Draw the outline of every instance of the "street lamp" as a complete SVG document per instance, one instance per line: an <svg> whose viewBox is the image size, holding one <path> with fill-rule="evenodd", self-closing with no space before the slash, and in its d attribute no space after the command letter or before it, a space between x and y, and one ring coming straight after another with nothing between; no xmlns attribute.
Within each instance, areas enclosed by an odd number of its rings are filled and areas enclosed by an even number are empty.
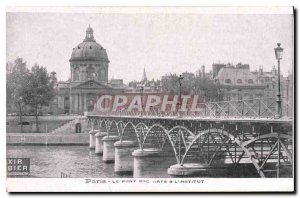
<svg viewBox="0 0 300 198"><path fill-rule="evenodd" d="M182 83L183 77L181 74L178 79L180 88L179 93L180 91L179 102L179 110L181 110L182 101L181 90Z"/></svg>
<svg viewBox="0 0 300 198"><path fill-rule="evenodd" d="M277 102L277 114L278 118L281 118L282 114L281 103L281 99L280 82L280 61L282 58L283 50L284 49L279 46L282 44L278 43L277 42L277 46L278 47L274 48L275 54L275 56L278 62L278 85Z"/></svg>
<svg viewBox="0 0 300 198"><path fill-rule="evenodd" d="M287 83L286 88L287 86L286 91L287 89L286 94L286 112L287 110L286 115L289 116L289 84L290 80L289 79L289 75L286 80L286 85Z"/></svg>

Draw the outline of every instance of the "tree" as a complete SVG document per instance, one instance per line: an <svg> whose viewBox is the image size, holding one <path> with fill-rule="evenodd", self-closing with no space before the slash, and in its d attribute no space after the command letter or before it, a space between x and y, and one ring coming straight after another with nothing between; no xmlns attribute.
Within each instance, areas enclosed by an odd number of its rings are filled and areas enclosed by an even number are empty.
<svg viewBox="0 0 300 198"><path fill-rule="evenodd" d="M203 101L218 101L218 98L221 98L221 94L216 83L212 80L207 78L200 75L195 76L190 73L186 73L186 75L183 75L182 86L181 85L182 94L195 94L200 95ZM169 74L162 79L162 90L171 93L179 93L179 85L178 76L175 74Z"/></svg>
<svg viewBox="0 0 300 198"><path fill-rule="evenodd" d="M43 106L48 106L55 95L54 86L56 81L57 80L53 79L53 75L49 75L45 67L40 66L36 64L32 67L30 74L27 77L26 82L27 80L27 85L25 90L24 88L24 100L27 105L29 105L34 108L35 112L36 122L36 129L37 133L39 131L38 116L39 112L39 108Z"/></svg>
<svg viewBox="0 0 300 198"><path fill-rule="evenodd" d="M168 74L170 75L166 75L162 80L162 90L168 92L172 93L179 92L179 88L178 77L176 74Z"/></svg>
<svg viewBox="0 0 300 198"><path fill-rule="evenodd" d="M22 119L24 103L24 89L26 89L26 79L27 79L29 75L29 71L26 66L26 62L23 61L23 59L18 57L14 62L15 63L7 62L6 67L6 98L7 108L11 105L16 105L19 111L19 116L21 128L21 132L23 132L23 123Z"/></svg>

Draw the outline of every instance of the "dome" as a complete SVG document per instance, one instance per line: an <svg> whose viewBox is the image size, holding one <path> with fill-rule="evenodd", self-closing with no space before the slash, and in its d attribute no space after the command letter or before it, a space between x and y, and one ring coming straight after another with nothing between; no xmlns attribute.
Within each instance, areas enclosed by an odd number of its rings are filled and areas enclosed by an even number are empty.
<svg viewBox="0 0 300 198"><path fill-rule="evenodd" d="M96 42L84 41L75 47L73 50L70 61L74 61L79 60L77 61L88 60L101 60L109 62L108 57L106 51L101 45Z"/></svg>
<svg viewBox="0 0 300 198"><path fill-rule="evenodd" d="M93 29L89 26L86 31L86 37L83 42L79 44L74 48L71 56L70 61L89 61L87 60L95 61L93 60L100 61L98 60L103 61L109 62L109 60L106 51L101 45L96 42L93 36Z"/></svg>

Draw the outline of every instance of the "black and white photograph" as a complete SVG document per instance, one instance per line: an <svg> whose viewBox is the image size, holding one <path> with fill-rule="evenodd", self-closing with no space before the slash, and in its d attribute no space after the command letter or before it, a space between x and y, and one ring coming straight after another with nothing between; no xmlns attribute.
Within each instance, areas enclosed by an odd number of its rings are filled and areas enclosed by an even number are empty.
<svg viewBox="0 0 300 198"><path fill-rule="evenodd" d="M294 96L294 7L104 7L15 7L6 8L6 172L8 192L68 192L72 191L93 192L119 192L222 191L275 191L294 192Z"/></svg>

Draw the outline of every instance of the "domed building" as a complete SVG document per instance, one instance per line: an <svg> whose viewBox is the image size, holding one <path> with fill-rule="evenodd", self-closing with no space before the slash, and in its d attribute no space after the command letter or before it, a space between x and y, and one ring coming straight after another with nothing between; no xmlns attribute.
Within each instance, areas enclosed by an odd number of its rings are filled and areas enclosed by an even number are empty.
<svg viewBox="0 0 300 198"><path fill-rule="evenodd" d="M58 82L58 95L57 99L58 113L82 114L85 112L94 110L94 106L97 102L97 98L103 94L112 94L123 93L123 82L121 79L108 81L108 75L109 59L106 50L98 43L96 41L93 34L93 29L89 26L86 31L85 39L72 50L71 58L69 58L71 75L70 80L66 82Z"/></svg>
<svg viewBox="0 0 300 198"><path fill-rule="evenodd" d="M72 54L70 59L71 73L71 82L78 83L83 82L89 80L93 80L104 83L108 83L108 71L109 61L106 50L99 44L95 41L93 34L93 29L89 26L86 31L86 36L82 43L78 44L75 48L73 48Z"/></svg>

